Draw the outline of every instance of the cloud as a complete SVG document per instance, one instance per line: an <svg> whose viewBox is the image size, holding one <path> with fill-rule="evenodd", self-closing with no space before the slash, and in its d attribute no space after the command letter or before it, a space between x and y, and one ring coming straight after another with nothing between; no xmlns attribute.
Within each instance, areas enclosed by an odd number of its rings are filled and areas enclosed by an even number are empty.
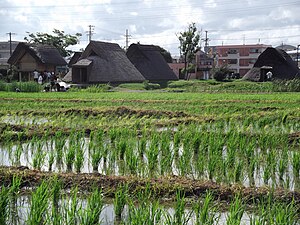
<svg viewBox="0 0 300 225"><path fill-rule="evenodd" d="M6 32L13 32L17 34L12 37L16 40L22 40L28 34L25 32L44 32L51 33L54 28L73 34L78 32L82 33L80 48L84 48L88 43L87 33L89 25L94 25L93 40L116 42L121 46L125 46L125 30L129 30L131 36L130 43L138 42L159 45L169 50L174 56L179 54L178 48L179 44L176 34L186 29L189 23L195 22L198 29L207 30L210 41L210 45L227 44L255 43L260 39L261 43L271 44L275 46L283 42L294 45L299 44L300 30L300 19L298 15L300 8L299 1L291 0L265 0L229 1L207 0L203 1L195 0L175 0L171 1L149 0L132 0L128 1L120 0L87 0L83 1L75 0L56 1L52 0L30 0L26 1L20 0L1 0L0 5L0 40L7 40Z"/></svg>

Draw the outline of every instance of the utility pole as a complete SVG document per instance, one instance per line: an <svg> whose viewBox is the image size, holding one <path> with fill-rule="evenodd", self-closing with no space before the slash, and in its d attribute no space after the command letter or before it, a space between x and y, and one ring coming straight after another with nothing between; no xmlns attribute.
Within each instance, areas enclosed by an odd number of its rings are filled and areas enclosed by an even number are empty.
<svg viewBox="0 0 300 225"><path fill-rule="evenodd" d="M209 42L208 44L209 40L208 35L208 31L205 31L205 39L201 39L204 40L205 43L204 52L207 53L208 49Z"/></svg>
<svg viewBox="0 0 300 225"><path fill-rule="evenodd" d="M9 36L10 50L10 57L12 54L12 35L16 35L16 33L8 32L10 33L7 33Z"/></svg>
<svg viewBox="0 0 300 225"><path fill-rule="evenodd" d="M126 45L125 46L125 50L127 51L129 43L129 39L133 36L129 35L128 30L127 28L126 30L125 37L125 41Z"/></svg>
<svg viewBox="0 0 300 225"><path fill-rule="evenodd" d="M297 62L297 67L299 67L299 50L300 44L298 45L297 46L297 61L296 64Z"/></svg>
<svg viewBox="0 0 300 225"><path fill-rule="evenodd" d="M89 42L91 42L92 36L94 34L93 30L94 32L94 27L96 26L91 25L87 26L89 27L88 36Z"/></svg>

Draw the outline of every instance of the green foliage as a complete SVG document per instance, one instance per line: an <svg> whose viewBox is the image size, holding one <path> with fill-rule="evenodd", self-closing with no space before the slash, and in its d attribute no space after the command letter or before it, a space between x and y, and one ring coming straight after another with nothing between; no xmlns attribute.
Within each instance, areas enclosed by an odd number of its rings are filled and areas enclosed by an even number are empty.
<svg viewBox="0 0 300 225"><path fill-rule="evenodd" d="M280 92L300 92L300 79L298 78L294 78L296 79L288 80L274 80L273 83L273 91Z"/></svg>
<svg viewBox="0 0 300 225"><path fill-rule="evenodd" d="M191 63L194 60L196 52L199 50L200 46L200 36L197 30L195 23L191 23L190 25L189 23L187 30L183 32L180 32L178 38L180 42L180 46L179 47L182 54L184 58L185 68L184 66L185 75L185 79L188 79L187 74L187 64Z"/></svg>
<svg viewBox="0 0 300 225"><path fill-rule="evenodd" d="M63 57L70 56L72 52L71 50L66 49L70 46L75 45L79 42L79 38L83 35L79 33L74 34L76 35L67 34L66 35L64 31L57 30L59 29L54 29L53 32L53 36L52 34L37 32L36 34L32 33L27 36L29 37L24 37L24 40L28 42L28 43L43 44L47 44L56 47L60 53Z"/></svg>
<svg viewBox="0 0 300 225"><path fill-rule="evenodd" d="M165 49L161 47L159 47L160 51L160 52L164 58L167 63L172 63L173 60L171 55L170 52Z"/></svg>
<svg viewBox="0 0 300 225"><path fill-rule="evenodd" d="M149 83L149 81L144 81L143 84L145 89L147 90L151 90L160 89L161 88L159 84L153 83Z"/></svg>
<svg viewBox="0 0 300 225"><path fill-rule="evenodd" d="M84 92L95 93L99 93L106 92L112 89L112 88L113 87L108 84L97 84L89 86L86 88L72 87L67 91L70 92Z"/></svg>
<svg viewBox="0 0 300 225"><path fill-rule="evenodd" d="M227 77L228 79L228 76L230 72L228 65L224 64L226 65L222 65L221 67L217 67L212 70L212 72L213 76L216 81L224 81Z"/></svg>
<svg viewBox="0 0 300 225"><path fill-rule="evenodd" d="M12 92L16 92L17 88L20 92L41 92L43 88L41 85L35 82L29 81L31 82L18 82L6 83L2 81L0 81L0 91Z"/></svg>
<svg viewBox="0 0 300 225"><path fill-rule="evenodd" d="M145 90L145 87L143 83L122 83L124 84L120 84L118 87L120 88L134 90Z"/></svg>

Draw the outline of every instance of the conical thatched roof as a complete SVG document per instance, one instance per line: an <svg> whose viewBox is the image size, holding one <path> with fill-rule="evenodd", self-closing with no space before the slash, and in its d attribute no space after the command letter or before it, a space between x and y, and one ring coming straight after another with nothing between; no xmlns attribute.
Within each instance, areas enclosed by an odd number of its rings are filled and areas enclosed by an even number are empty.
<svg viewBox="0 0 300 225"><path fill-rule="evenodd" d="M141 82L145 80L141 74L133 65L126 56L124 51L118 44L96 41L91 41L82 54L78 62L72 65L72 81L76 80L76 70L79 68L88 67L88 83L101 83L110 82L114 83L133 82Z"/></svg>
<svg viewBox="0 0 300 225"><path fill-rule="evenodd" d="M52 65L59 66L63 66L67 64L63 57L62 57L57 49L53 46L48 45L36 44L24 43L20 42L17 46L10 58L8 59L8 63L11 64L16 64L19 59L27 52L28 53L38 62L42 64Z"/></svg>
<svg viewBox="0 0 300 225"><path fill-rule="evenodd" d="M171 69L166 62L164 58L160 52L160 48L157 46L151 45L131 44L126 54L129 59L145 78L147 80L160 82L158 81L178 80L178 78Z"/></svg>
<svg viewBox="0 0 300 225"><path fill-rule="evenodd" d="M272 78L275 79L293 79L297 77L300 77L300 71L296 64L286 52L280 49L273 48L269 47L262 53L261 53L256 62L251 70L247 72L243 78L243 79L248 80L256 81L260 81L261 70L265 69L270 70L271 70L273 75Z"/></svg>

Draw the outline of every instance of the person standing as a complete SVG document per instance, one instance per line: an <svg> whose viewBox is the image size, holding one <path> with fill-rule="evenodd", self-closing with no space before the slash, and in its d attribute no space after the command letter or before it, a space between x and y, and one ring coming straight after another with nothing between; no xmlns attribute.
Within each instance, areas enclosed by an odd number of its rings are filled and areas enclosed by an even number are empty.
<svg viewBox="0 0 300 225"><path fill-rule="evenodd" d="M43 81L43 76L40 74L38 78L38 83L42 85Z"/></svg>
<svg viewBox="0 0 300 225"><path fill-rule="evenodd" d="M33 77L35 82L38 82L39 75L40 75L38 71L35 69L33 73Z"/></svg>

